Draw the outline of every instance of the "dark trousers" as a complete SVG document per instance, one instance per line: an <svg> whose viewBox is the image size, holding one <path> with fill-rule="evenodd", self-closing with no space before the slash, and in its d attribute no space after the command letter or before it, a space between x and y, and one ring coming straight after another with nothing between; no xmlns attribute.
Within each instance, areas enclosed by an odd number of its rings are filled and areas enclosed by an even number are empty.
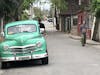
<svg viewBox="0 0 100 75"><path fill-rule="evenodd" d="M82 33L82 36L84 44L86 44L86 33Z"/></svg>

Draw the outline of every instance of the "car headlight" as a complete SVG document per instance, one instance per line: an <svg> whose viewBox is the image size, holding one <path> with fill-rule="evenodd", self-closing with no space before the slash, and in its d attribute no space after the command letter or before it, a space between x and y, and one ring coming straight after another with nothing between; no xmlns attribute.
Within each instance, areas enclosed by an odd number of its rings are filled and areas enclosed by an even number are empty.
<svg viewBox="0 0 100 75"><path fill-rule="evenodd" d="M42 42L37 42L36 45L37 47L41 47L42 46Z"/></svg>
<svg viewBox="0 0 100 75"><path fill-rule="evenodd" d="M9 48L9 46L8 45L4 45L3 49L4 47L4 50L8 50Z"/></svg>

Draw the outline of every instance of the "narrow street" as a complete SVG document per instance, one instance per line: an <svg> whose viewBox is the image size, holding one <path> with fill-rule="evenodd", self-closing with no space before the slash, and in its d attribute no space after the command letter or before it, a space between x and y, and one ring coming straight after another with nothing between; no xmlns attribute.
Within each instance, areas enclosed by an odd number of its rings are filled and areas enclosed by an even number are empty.
<svg viewBox="0 0 100 75"><path fill-rule="evenodd" d="M25 66L20 65L20 64L15 67L11 67L7 69L0 70L0 75L100 75L100 50L92 47L89 45L84 46L86 47L82 47L79 40L74 40L70 38L69 37L67 34L57 31L55 29L51 24L47 24L49 25L46 25L47 34L46 39L48 48L49 58L49 64L47 65L35 65L33 61L33 65L31 62L31 65L27 64L28 65L24 64Z"/></svg>

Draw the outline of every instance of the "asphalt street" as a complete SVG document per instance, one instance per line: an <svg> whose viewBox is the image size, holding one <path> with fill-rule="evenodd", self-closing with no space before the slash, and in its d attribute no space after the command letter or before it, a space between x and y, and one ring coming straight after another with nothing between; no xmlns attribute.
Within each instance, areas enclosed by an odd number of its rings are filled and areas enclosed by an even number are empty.
<svg viewBox="0 0 100 75"><path fill-rule="evenodd" d="M0 70L0 75L100 75L100 50L96 48L89 46L91 45L87 45L84 47L82 47L80 41L78 40L76 40L69 38L67 34L57 31L56 31L55 27L53 27L51 23L45 23L47 32L47 35L45 37L47 42L49 57L49 64L47 65L42 65L38 64L38 62L36 63L33 61L29 63L26 63L26 61L23 65L23 63L14 64L16 65L9 67L11 68Z"/></svg>

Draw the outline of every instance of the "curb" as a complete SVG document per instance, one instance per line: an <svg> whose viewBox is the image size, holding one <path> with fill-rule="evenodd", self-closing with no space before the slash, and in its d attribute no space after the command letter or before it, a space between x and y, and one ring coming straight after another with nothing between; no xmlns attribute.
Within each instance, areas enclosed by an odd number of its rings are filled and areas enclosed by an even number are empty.
<svg viewBox="0 0 100 75"><path fill-rule="evenodd" d="M100 43L89 39L85 40L88 41L86 43L90 45L100 45ZM69 37L76 40L80 40L82 38L80 36L76 36L69 34Z"/></svg>
<svg viewBox="0 0 100 75"><path fill-rule="evenodd" d="M69 35L69 37L76 40L80 40L81 38L82 37L71 35Z"/></svg>
<svg viewBox="0 0 100 75"><path fill-rule="evenodd" d="M100 45L100 43L92 40L87 40L87 44L92 45Z"/></svg>

